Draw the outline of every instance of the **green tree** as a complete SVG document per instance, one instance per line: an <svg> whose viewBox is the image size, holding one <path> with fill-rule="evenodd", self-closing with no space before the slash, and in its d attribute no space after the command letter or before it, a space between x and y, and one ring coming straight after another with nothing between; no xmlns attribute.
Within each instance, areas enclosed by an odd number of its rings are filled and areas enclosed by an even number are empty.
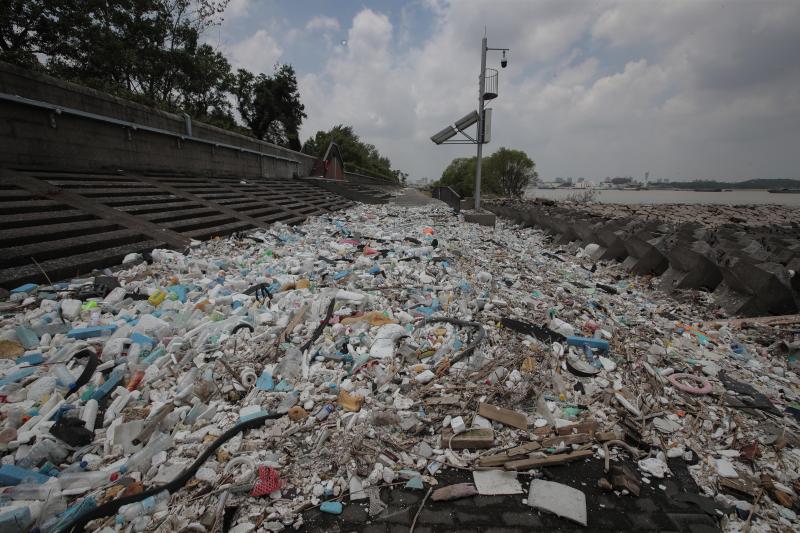
<svg viewBox="0 0 800 533"><path fill-rule="evenodd" d="M456 158L447 166L437 184L450 187L463 197L469 196L473 196L475 184L475 174L476 157L469 158ZM486 188L482 182L482 191Z"/></svg>
<svg viewBox="0 0 800 533"><path fill-rule="evenodd" d="M538 179L538 175L535 170L535 164L524 151L509 149L502 147L493 154L483 159L481 186L482 193L519 197L524 193L524 189L531 183L535 183ZM474 196L476 166L477 160L475 156L470 158L456 158L446 167L440 179L436 184L450 187L462 196Z"/></svg>
<svg viewBox="0 0 800 533"><path fill-rule="evenodd" d="M229 0L7 0L0 3L0 59L28 67L43 68L52 75L174 112L185 112L199 120L255 136L296 150L300 149L299 129L306 115L300 99L294 69L289 65L279 65L271 75L254 74L241 70L233 74L228 60L218 51L200 41L202 33L219 22ZM236 98L238 111L249 130L244 130L237 124L233 114L232 96Z"/></svg>
<svg viewBox="0 0 800 533"><path fill-rule="evenodd" d="M400 181L400 172L392 169L390 160L386 157L382 156L374 145L362 141L351 126L340 124L327 131L319 131L304 143L302 151L307 154L317 157L322 157L331 142L336 143L348 170L382 176L396 181Z"/></svg>
<svg viewBox="0 0 800 533"><path fill-rule="evenodd" d="M231 72L230 64L224 56L207 44L200 45L194 54L193 59L182 72L179 87L182 109L200 120L210 117L231 116L231 103L227 95L233 90L234 82L234 76Z"/></svg>
<svg viewBox="0 0 800 533"><path fill-rule="evenodd" d="M284 64L276 67L272 76L261 74L256 76L243 69L239 69L236 76L235 92L238 103L238 109L243 120L257 138L300 151L299 129L303 119L307 116L304 111L304 106L300 101L295 73L292 66Z"/></svg>
<svg viewBox="0 0 800 533"><path fill-rule="evenodd" d="M180 101L180 82L190 77L186 72L193 69L198 49L198 40L201 33L216 21L216 17L227 4L227 0L216 2L209 0L74 0L57 5L52 14L53 29L44 48L48 70L55 75L107 91L137 96L139 100L177 111Z"/></svg>
<svg viewBox="0 0 800 533"><path fill-rule="evenodd" d="M484 167L489 187L501 195L511 197L521 197L528 185L538 183L538 174L535 169L535 164L524 151L501 147L488 158Z"/></svg>
<svg viewBox="0 0 800 533"><path fill-rule="evenodd" d="M54 15L60 6L61 2L57 0L4 0L0 5L0 60L12 63L29 68L41 66L37 58L37 54L45 53L52 40L54 29Z"/></svg>
<svg viewBox="0 0 800 533"><path fill-rule="evenodd" d="M37 66L56 76L173 111L181 110L182 98L189 97L189 109L203 99L212 99L225 90L230 67L220 62L221 56L205 45L198 45L199 36L218 21L229 0L9 0L0 4L0 58L28 67ZM205 95L199 94L204 80L217 83L212 87L205 87ZM221 107L206 110L205 114L218 114ZM210 68L213 72L199 73L200 68ZM227 67L227 72L219 73L219 67Z"/></svg>

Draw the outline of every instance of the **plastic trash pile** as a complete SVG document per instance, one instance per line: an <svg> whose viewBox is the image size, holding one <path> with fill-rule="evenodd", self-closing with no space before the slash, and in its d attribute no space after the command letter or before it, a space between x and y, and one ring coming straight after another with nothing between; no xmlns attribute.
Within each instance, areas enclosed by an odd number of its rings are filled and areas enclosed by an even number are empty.
<svg viewBox="0 0 800 533"><path fill-rule="evenodd" d="M375 518L385 509L380 491L434 488L433 501L487 494L526 496L530 506L587 525L586 509L559 510L559 501L582 502L581 486L554 488L541 478L541 467L580 461L604 461L607 476L596 480L597 487L626 498L670 475L669 461L685 460L703 495L716 505L726 530L796 528L800 473L798 373L800 342L796 323L744 325L722 319L703 293L683 292L680 303L650 289L647 278L629 279L616 264L595 264L580 247L554 247L544 232L502 223L493 229L464 223L446 209L361 206L294 227L276 224L268 230L204 242L185 252L154 250L148 260L128 256L121 268L48 286L28 284L2 295L0 333L0 531L129 531L213 531L228 519L233 533L301 527L306 509L338 514L348 505L364 505ZM476 483L437 488L437 473L448 467L474 471Z"/></svg>

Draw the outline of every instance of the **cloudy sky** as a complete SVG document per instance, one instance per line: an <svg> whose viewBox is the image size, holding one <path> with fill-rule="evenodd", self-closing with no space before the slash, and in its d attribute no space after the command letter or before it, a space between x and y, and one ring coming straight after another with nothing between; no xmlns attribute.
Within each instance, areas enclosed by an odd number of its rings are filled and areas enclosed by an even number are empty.
<svg viewBox="0 0 800 533"><path fill-rule="evenodd" d="M430 136L476 107L481 38L486 28L490 46L512 48L508 69L500 70L500 96L490 104L494 110L492 142L484 149L490 153L500 145L525 150L536 162L541 177L642 175L672 179L705 178L800 177L800 0L545 1L541 0L232 0L222 25L206 37L237 66L269 73L276 62L294 64L308 117L302 128L302 139L340 123L349 124L414 179L438 176L453 157L474 155L474 145L435 146ZM499 57L495 52L486 65L499 68Z"/></svg>

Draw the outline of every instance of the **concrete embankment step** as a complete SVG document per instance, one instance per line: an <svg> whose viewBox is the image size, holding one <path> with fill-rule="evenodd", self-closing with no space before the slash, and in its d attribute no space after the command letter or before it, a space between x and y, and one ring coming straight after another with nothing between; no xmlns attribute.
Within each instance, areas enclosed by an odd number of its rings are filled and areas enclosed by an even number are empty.
<svg viewBox="0 0 800 533"><path fill-rule="evenodd" d="M84 173L8 169L0 171L0 241L3 245L0 261L0 287L13 288L28 281L43 282L87 274L93 269L114 265L129 253L144 253L157 247L186 248L193 239L203 239L266 226L277 221L290 224L302 222L308 217L348 207L353 201L305 181L275 178L204 177L206 176Z"/></svg>
<svg viewBox="0 0 800 533"><path fill-rule="evenodd" d="M748 225L744 218L723 224L709 225L702 216L690 222L687 211L678 221L665 221L649 216L645 217L632 215L629 207L621 217L586 211L579 206L559 205L552 202L524 202L501 200L486 203L486 209L524 225L539 227L553 234L557 243L578 241L585 245L592 243L597 245L592 254L594 260L618 260L631 274L660 276L659 287L666 292L684 289L697 289L712 292L717 303L730 314L747 316L793 314L800 309L800 228L795 220L767 225ZM725 210L710 205L710 210ZM700 212L704 207L694 206Z"/></svg>
<svg viewBox="0 0 800 533"><path fill-rule="evenodd" d="M399 188L398 184L389 183L383 184L361 183L353 181L338 180L315 177L309 177L302 180L307 183L323 189L353 201L370 204L384 204L391 200L392 196L392 192Z"/></svg>

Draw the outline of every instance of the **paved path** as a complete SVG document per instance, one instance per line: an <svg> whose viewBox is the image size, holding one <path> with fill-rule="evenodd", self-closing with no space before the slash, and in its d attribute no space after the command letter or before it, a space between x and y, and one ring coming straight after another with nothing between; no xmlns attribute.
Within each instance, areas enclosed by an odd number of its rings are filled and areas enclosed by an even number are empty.
<svg viewBox="0 0 800 533"><path fill-rule="evenodd" d="M436 204L447 205L437 200L426 195L417 189L411 188L404 188L400 194L392 199L391 202L402 206L408 206L410 207Z"/></svg>

